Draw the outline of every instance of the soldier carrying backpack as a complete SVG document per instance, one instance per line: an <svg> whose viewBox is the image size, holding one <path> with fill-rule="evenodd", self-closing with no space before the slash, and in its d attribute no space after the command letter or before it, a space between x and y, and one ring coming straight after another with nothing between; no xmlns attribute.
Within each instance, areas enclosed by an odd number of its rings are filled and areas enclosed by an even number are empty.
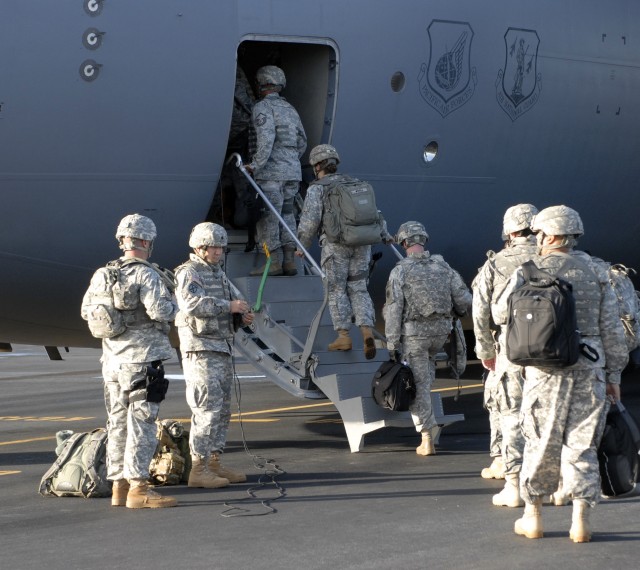
<svg viewBox="0 0 640 570"><path fill-rule="evenodd" d="M618 305L606 271L592 262L590 256L574 249L578 239L584 232L582 221L576 211L565 206L554 206L540 211L531 221L531 230L535 233L540 255L534 258L536 268L551 275L551 280L564 281L571 289L575 304L575 318L580 341L588 350L582 350L573 364L541 361L526 367L521 412L521 423L525 444L520 480L520 491L525 503L524 516L515 522L515 533L530 538L541 538L543 534L541 507L544 496L549 496L557 490L562 466L562 489L573 499L573 514L569 537L575 542L587 542L591 540L590 513L600 499L601 493L596 441L602 421L606 395L617 401L620 397L620 376L628 358L623 328L618 315ZM526 281L521 267L514 274L497 304L496 311L502 317L507 318L509 297ZM537 311L532 308L517 318L534 322L538 317Z"/></svg>
<svg viewBox="0 0 640 570"><path fill-rule="evenodd" d="M148 263L157 231L152 220L137 213L123 217L117 229L116 237L124 254L118 261L97 270L83 299L81 316L90 323L90 330L103 341L102 371L105 387L105 402L108 416L107 461L107 477L113 484L112 505L133 508L154 508L175 506L176 500L170 497L163 497L148 488L149 465L157 445L155 421L168 386L162 362L172 356L172 349L168 338L169 324L175 317L177 306L165 279L157 269Z"/></svg>
<svg viewBox="0 0 640 570"><path fill-rule="evenodd" d="M338 173L337 169L340 159L335 148L327 144L321 144L312 149L309 157L316 179L308 188L303 210L298 229L298 239L307 250L317 234L322 249L321 264L327 276L329 292L329 308L334 328L338 334L338 338L327 346L330 351L347 351L352 349L352 340L349 334L353 317L363 336L365 357L369 359L375 358L376 350L372 330L374 323L374 308L367 289L372 244L384 242L391 243L394 239L388 233L383 219L376 206L374 192L370 184ZM296 255L303 257L303 251L297 251Z"/></svg>

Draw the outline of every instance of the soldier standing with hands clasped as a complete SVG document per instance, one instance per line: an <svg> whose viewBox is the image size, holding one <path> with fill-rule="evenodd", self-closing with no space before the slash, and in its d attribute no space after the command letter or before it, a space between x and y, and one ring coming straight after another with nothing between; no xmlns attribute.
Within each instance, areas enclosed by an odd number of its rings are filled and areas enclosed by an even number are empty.
<svg viewBox="0 0 640 570"><path fill-rule="evenodd" d="M217 488L246 481L246 474L222 466L220 457L224 449L231 415L230 410L231 388L233 380L232 353L232 340L235 332L234 317L238 316L244 325L253 322L253 315L248 304L227 277L219 264L228 240L226 230L219 225L206 222L194 226L189 239L189 246L194 249L189 260L176 269L177 288L176 293L180 310L176 318L181 347L186 386L186 398L192 412L192 425L190 433L190 448L192 463L188 486L194 487Z"/></svg>

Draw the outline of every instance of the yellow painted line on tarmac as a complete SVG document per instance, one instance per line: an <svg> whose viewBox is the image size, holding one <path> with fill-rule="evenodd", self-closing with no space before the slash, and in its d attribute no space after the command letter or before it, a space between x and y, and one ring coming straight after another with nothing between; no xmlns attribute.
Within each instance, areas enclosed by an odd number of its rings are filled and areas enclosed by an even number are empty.
<svg viewBox="0 0 640 570"><path fill-rule="evenodd" d="M246 419L242 418L234 419L229 420L233 423L268 423L279 422L280 420L276 418L253 419Z"/></svg>
<svg viewBox="0 0 640 570"><path fill-rule="evenodd" d="M250 416L288 411L293 411L312 408L331 406L334 404L331 401L318 404L313 404L280 408L271 409L248 412L244 412L232 414L231 419L232 422L252 422L256 423L273 422L281 421L277 418L251 419L247 419L247 416ZM192 419L188 418L171 418L182 423L190 423Z"/></svg>
<svg viewBox="0 0 640 570"><path fill-rule="evenodd" d="M4 442L0 442L0 446L20 444L25 443L29 443L39 441L56 440L55 436L46 436L48 437L43 437L12 441Z"/></svg>
<svg viewBox="0 0 640 570"><path fill-rule="evenodd" d="M17 474L21 473L21 471L0 471L0 476Z"/></svg>
<svg viewBox="0 0 640 570"><path fill-rule="evenodd" d="M262 414L275 413L287 411L292 411L304 409L316 408L320 407L333 406L333 402L330 401L317 404L304 405L281 408L270 409L251 412L242 412L240 415L243 417L251 415L257 415ZM238 414L233 414L232 417L238 417Z"/></svg>
<svg viewBox="0 0 640 570"><path fill-rule="evenodd" d="M461 392L465 390L465 389L482 387L485 385L481 383L479 384L475 384L460 386L460 390ZM459 387L450 387L449 388L445 388L435 389L431 391L438 392L453 391L457 391Z"/></svg>
<svg viewBox="0 0 640 570"><path fill-rule="evenodd" d="M44 421L67 422L71 422L82 421L88 420L95 419L95 417L88 417L76 416L72 417L56 416L44 416L40 417L28 416L0 416L0 421L27 421L31 422Z"/></svg>

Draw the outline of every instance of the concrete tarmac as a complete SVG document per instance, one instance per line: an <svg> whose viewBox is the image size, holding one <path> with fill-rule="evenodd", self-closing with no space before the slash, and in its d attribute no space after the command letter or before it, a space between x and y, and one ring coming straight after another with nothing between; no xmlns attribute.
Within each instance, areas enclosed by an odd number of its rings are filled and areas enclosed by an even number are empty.
<svg viewBox="0 0 640 570"><path fill-rule="evenodd" d="M178 498L176 508L134 510L110 507L110 499L44 498L37 491L41 477L55 459L55 433L60 430L86 431L106 424L98 350L72 349L58 362L49 361L42 347L14 346L14 353L0 353L0 559L2 568L11 569L232 569L449 569L635 568L640 545L639 496L602 501L591 517L594 535L591 543L575 544L568 538L572 507L543 507L545 538L535 541L514 535L513 525L523 510L493 507L490 498L504 486L502 481L483 480L478 474L488 463L488 418L482 407L479 366L470 366L464 377L462 395L454 402L453 391L443 391L445 413L465 413L466 420L444 429L434 458L415 455L419 437L413 430L388 428L367 435L363 452L351 454L340 418L330 401L299 400L257 377L249 365L239 363L234 416L223 462L248 473L248 482L218 490L190 489L184 486L160 488L160 492ZM178 362L173 359L166 368L173 378L167 399L161 406L160 418L190 419ZM622 401L640 419L640 373L624 376ZM452 383L442 378L436 387L448 389Z"/></svg>

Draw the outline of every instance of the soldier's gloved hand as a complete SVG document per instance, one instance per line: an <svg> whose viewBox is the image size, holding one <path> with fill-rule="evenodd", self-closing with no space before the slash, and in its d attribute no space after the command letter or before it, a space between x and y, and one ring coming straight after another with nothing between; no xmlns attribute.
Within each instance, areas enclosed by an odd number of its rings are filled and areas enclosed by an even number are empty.
<svg viewBox="0 0 640 570"><path fill-rule="evenodd" d="M389 353L389 358L392 362L396 362L397 363L401 362L401 355L400 351L396 350L390 350Z"/></svg>

